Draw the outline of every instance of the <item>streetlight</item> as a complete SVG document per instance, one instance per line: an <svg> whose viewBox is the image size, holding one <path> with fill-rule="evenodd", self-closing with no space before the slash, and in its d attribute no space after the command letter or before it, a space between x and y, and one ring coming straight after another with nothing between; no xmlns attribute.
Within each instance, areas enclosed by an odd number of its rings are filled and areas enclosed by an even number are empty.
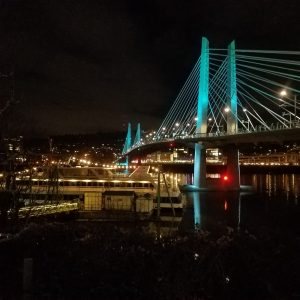
<svg viewBox="0 0 300 300"><path fill-rule="evenodd" d="M223 116L223 117L225 121L226 129L227 133L228 131L228 126L229 118L228 116L230 111L230 107L226 106L224 109L224 112L226 116L227 117Z"/></svg>
<svg viewBox="0 0 300 300"><path fill-rule="evenodd" d="M243 125L244 123L247 124L247 130L249 133L250 129L250 122L249 118L247 114L247 109L245 108L243 108L243 112L244 112L247 119L248 120L243 120L241 121Z"/></svg>
<svg viewBox="0 0 300 300"><path fill-rule="evenodd" d="M285 95L286 97L287 93L285 89L280 92L280 96L284 97Z"/></svg>
<svg viewBox="0 0 300 300"><path fill-rule="evenodd" d="M294 119L295 125L296 127L297 115L297 94L294 94L294 100L293 98L294 104ZM288 92L284 89L280 91L279 95L282 97L283 97L287 96ZM292 113L290 112L289 111L290 117L290 128L292 124L291 120L291 117ZM282 100L281 98L280 100Z"/></svg>

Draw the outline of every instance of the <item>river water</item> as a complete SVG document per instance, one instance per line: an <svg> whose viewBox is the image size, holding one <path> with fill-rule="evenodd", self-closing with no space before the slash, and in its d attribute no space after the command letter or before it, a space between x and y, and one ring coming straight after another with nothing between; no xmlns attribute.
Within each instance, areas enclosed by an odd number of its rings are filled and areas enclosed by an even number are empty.
<svg viewBox="0 0 300 300"><path fill-rule="evenodd" d="M254 232L264 229L273 230L283 230L292 233L300 233L300 209L299 200L300 174L258 174L248 175L241 175L241 184L252 186L253 192L194 192L186 193L186 205L183 211L181 223L178 228L184 231L193 230L195 227L206 231L240 229L247 230ZM191 183L191 175L175 174L169 174L170 181L177 182L182 184Z"/></svg>

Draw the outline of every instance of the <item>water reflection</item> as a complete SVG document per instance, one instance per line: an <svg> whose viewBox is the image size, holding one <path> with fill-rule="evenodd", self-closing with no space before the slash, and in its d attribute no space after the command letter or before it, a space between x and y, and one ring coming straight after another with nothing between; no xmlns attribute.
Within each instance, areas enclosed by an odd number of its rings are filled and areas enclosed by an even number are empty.
<svg viewBox="0 0 300 300"><path fill-rule="evenodd" d="M250 185L254 188L252 193L229 192L195 192L185 193L186 201L183 202L183 208L181 212L176 211L176 216L171 214L167 215L162 215L160 226L160 231L164 233L173 233L177 231L192 231L198 229L211 231L232 228L238 230L258 228L262 226L270 228L277 228L281 226L293 226L294 229L300 228L299 220L300 214L300 208L298 204L300 180L300 174L249 174L241 176L241 185ZM166 175L173 189L179 185L190 184L192 179L192 174L180 174L170 173Z"/></svg>
<svg viewBox="0 0 300 300"><path fill-rule="evenodd" d="M196 229L199 228L200 230L201 226L201 220L200 203L200 193L192 193L193 202L194 218L194 224Z"/></svg>
<svg viewBox="0 0 300 300"><path fill-rule="evenodd" d="M198 229L209 230L213 230L219 228L230 227L234 228L239 229L241 222L241 193L233 192L191 192L187 194L187 204L186 211L193 210L193 224L194 228ZM190 217L191 214L185 213L183 217ZM189 222L184 222L187 224Z"/></svg>
<svg viewBox="0 0 300 300"><path fill-rule="evenodd" d="M296 174L255 174L253 175L245 175L241 176L241 184L249 184L253 186L254 190L258 193L262 193L262 194L266 193L270 197L276 196L277 194L281 196L284 194L285 199L292 199L297 202L299 191L300 179L300 175Z"/></svg>
<svg viewBox="0 0 300 300"><path fill-rule="evenodd" d="M238 230L243 229L253 229L262 227L275 229L278 228L293 227L288 230L300 230L300 225L298 221L300 216L300 208L298 204L300 179L300 175L296 174L257 174L242 176L241 181L242 185L252 185L254 189L254 193L224 192L195 192L187 193L187 203L183 219L184 228L189 230L195 228L199 228L203 230L213 231L230 227ZM193 222L184 219L192 219Z"/></svg>

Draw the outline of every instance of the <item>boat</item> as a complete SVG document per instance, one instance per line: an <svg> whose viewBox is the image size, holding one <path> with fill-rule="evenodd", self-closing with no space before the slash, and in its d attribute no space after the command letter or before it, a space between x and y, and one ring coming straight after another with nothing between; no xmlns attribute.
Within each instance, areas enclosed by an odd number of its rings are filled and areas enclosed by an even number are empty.
<svg viewBox="0 0 300 300"><path fill-rule="evenodd" d="M118 174L106 169L98 167L73 168L71 167L57 167L55 176L51 176L56 180L50 180L48 174L48 170L39 170L29 176L28 174L22 174L16 178L17 184L23 192L23 199L33 199L36 205L40 205L45 204L61 202L74 202L78 203L80 214L86 218L91 218L88 216L95 216L92 218L111 217L112 213L119 213L120 217L125 214L140 215L144 218L156 215L159 208L161 214L161 218L171 216L180 216L185 202L183 196L177 186L171 186L164 176L160 176L160 184L158 188L158 178L157 173L151 173L149 167L145 166L139 166L131 174ZM49 195L50 190L55 193Z"/></svg>
<svg viewBox="0 0 300 300"><path fill-rule="evenodd" d="M60 201L78 201L81 211L119 210L149 213L153 210L153 199L156 193L154 184L148 167L138 167L135 171L128 175L114 173L109 170L98 167L75 168L69 167L57 167L56 172L55 180L49 179L47 170L40 170L30 175L26 174L22 174L15 179L23 194L23 198L39 199L39 205L43 198L51 202L55 198L49 196L49 190L55 190L55 195L59 193Z"/></svg>

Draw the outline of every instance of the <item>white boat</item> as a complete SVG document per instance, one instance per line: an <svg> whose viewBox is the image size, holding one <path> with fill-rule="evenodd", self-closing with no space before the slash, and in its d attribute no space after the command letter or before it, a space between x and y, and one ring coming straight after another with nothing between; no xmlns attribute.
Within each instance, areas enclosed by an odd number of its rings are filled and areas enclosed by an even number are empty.
<svg viewBox="0 0 300 300"><path fill-rule="evenodd" d="M93 210L113 209L114 210L130 210L146 212L151 212L153 208L153 199L156 193L154 184L152 178L148 172L148 168L142 167L137 169L132 173L128 175L124 175L115 174L108 170L101 168L65 168L56 168L56 176L50 180L47 172L37 172L29 177L25 175L16 177L17 185L21 187L24 194L30 192L32 197L37 199L49 198L49 192L54 190L64 201L77 199L80 204L80 209L88 211Z"/></svg>
<svg viewBox="0 0 300 300"><path fill-rule="evenodd" d="M51 199L50 190L54 191L60 196L62 201L77 201L81 211L112 211L142 213L150 215L153 211L158 209L168 211L173 215L175 210L182 210L185 202L183 196L177 187L171 187L162 174L159 190L159 197L157 196L158 192L158 184L157 179L153 174L149 173L149 167L142 166L135 169L131 174L125 175L114 174L109 170L91 167L85 168L73 168L67 167L61 168L57 168L57 176L52 181L47 178L48 173L39 171L31 176L21 176L17 178L17 183L25 192L26 186L30 188L30 197L38 199Z"/></svg>

